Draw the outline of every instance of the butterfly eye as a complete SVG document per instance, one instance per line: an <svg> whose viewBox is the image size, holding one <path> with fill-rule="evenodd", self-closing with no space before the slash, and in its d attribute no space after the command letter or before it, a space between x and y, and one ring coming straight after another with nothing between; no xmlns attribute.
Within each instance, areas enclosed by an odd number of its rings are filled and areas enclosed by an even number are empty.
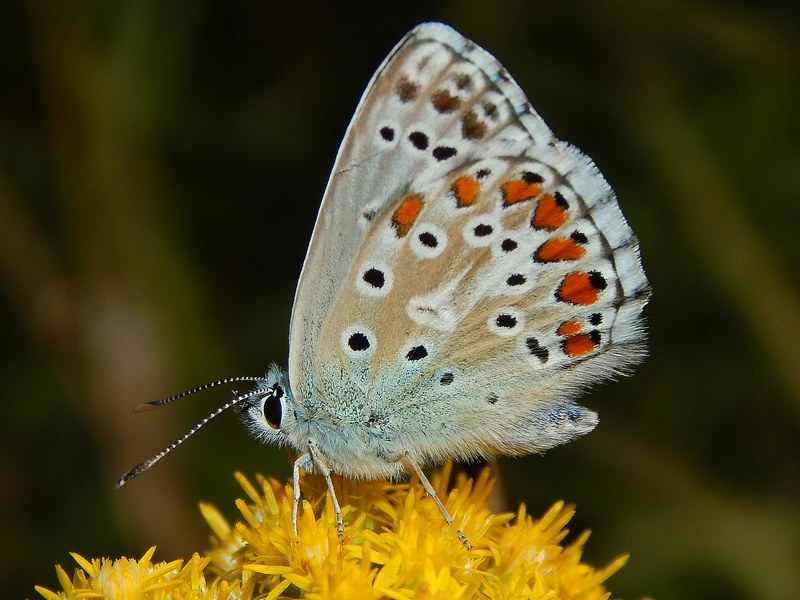
<svg viewBox="0 0 800 600"><path fill-rule="evenodd" d="M268 425L274 429L279 429L282 417L282 404L281 399L284 393L282 387L275 385L270 393L265 397L263 407L263 415Z"/></svg>

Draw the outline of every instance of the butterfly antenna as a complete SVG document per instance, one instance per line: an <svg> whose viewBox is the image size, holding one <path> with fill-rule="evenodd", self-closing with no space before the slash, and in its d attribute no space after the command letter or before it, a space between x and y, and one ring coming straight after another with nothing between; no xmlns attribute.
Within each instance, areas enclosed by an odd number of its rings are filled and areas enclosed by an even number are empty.
<svg viewBox="0 0 800 600"><path fill-rule="evenodd" d="M141 412L155 409L164 406L189 395L215 387L231 383L244 381L253 382L261 382L265 381L265 377L245 376L232 377L205 384L195 388L181 392L167 398L135 405L134 412Z"/></svg>
<svg viewBox="0 0 800 600"><path fill-rule="evenodd" d="M124 484L147 470L163 458L182 444L210 421L222 413L243 401L262 393L262 390L255 390L243 395L240 395L221 406L204 418L171 444L150 458L135 467L123 475L118 481L116 485L117 489L121 488ZM222 383L231 381L242 380L252 381L254 379L242 378L233 378L227 380L204 386L175 396L165 401L156 401L167 403L184 395Z"/></svg>

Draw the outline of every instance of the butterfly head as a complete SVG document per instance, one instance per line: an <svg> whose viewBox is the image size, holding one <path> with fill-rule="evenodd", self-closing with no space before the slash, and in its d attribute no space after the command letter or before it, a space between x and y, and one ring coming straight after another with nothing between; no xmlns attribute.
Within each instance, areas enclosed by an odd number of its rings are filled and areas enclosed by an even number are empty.
<svg viewBox="0 0 800 600"><path fill-rule="evenodd" d="M247 394L240 406L240 413L245 426L258 441L281 446L288 444L290 440L287 431L291 430L290 424L296 420L295 404L286 372L275 364L271 365L265 378L257 382L255 390Z"/></svg>
<svg viewBox="0 0 800 600"><path fill-rule="evenodd" d="M284 415L292 415L292 397L286 373L275 365L271 365L266 377L232 377L206 384L157 401L140 404L134 408L138 412L154 409L169 404L179 399L213 387L242 381L255 382L256 388L243 394L234 393L233 398L216 409L167 447L147 460L130 470L117 481L118 488L148 469L190 438L210 421L230 409L240 412L245 422L256 438L263 442L281 446L291 442L286 429L287 420Z"/></svg>

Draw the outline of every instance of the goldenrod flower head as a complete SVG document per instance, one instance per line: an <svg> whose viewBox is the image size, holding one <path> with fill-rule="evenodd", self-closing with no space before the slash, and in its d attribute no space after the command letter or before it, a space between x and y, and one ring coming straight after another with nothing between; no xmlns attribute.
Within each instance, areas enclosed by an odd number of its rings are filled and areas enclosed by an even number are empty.
<svg viewBox="0 0 800 600"><path fill-rule="evenodd" d="M408 483L369 482L335 479L338 496L348 500L342 507L346 527L343 541L337 537L333 508L322 481L308 475L303 481L304 501L296 538L291 531L292 486L258 476L255 486L239 473L236 477L249 499L235 502L244 519L232 527L212 505L202 504L200 509L213 531L212 548L202 557L196 553L188 562L152 563L153 548L140 559L88 560L73 554L80 567L71 581L60 566L57 570L63 593L36 588L47 600L87 598L178 598L253 599L257 598L362 599L557 599L593 600L609 597L603 582L623 565L627 557L619 557L600 570L581 562L581 553L588 531L566 546L561 544L567 533L565 527L575 511L558 501L538 520L527 515L523 505L516 513L492 514L485 504L494 483L486 470L475 482L460 475L448 493L449 465L432 482L455 522L448 527L432 499L425 496L421 485L415 479ZM455 535L459 528L474 546L469 551Z"/></svg>

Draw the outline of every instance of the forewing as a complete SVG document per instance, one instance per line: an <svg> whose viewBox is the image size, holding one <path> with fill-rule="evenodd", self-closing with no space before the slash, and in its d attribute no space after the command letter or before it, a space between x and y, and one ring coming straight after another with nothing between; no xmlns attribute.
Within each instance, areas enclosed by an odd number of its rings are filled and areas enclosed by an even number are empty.
<svg viewBox="0 0 800 600"><path fill-rule="evenodd" d="M469 155L479 151L474 141L493 142L493 146L508 146L509 152L522 152L534 135L538 146L552 141L552 134L533 112L519 121L515 115L528 103L516 85L500 80L490 84L487 74L495 64L489 55L445 25L430 22L415 28L392 51L370 81L347 130L324 195L297 289L291 323L289 373L294 382L308 372L320 340L320 329L333 304L363 238L375 230L374 221L415 182L434 178L469 160ZM440 112L434 107L432 94L439 88L453 90L453 99L447 102L448 94L437 95ZM462 154L444 158L445 148L462 149ZM470 99L480 98L482 88L487 103L470 105ZM466 98L459 107L454 106L459 98ZM457 81L446 78L464 75Z"/></svg>

